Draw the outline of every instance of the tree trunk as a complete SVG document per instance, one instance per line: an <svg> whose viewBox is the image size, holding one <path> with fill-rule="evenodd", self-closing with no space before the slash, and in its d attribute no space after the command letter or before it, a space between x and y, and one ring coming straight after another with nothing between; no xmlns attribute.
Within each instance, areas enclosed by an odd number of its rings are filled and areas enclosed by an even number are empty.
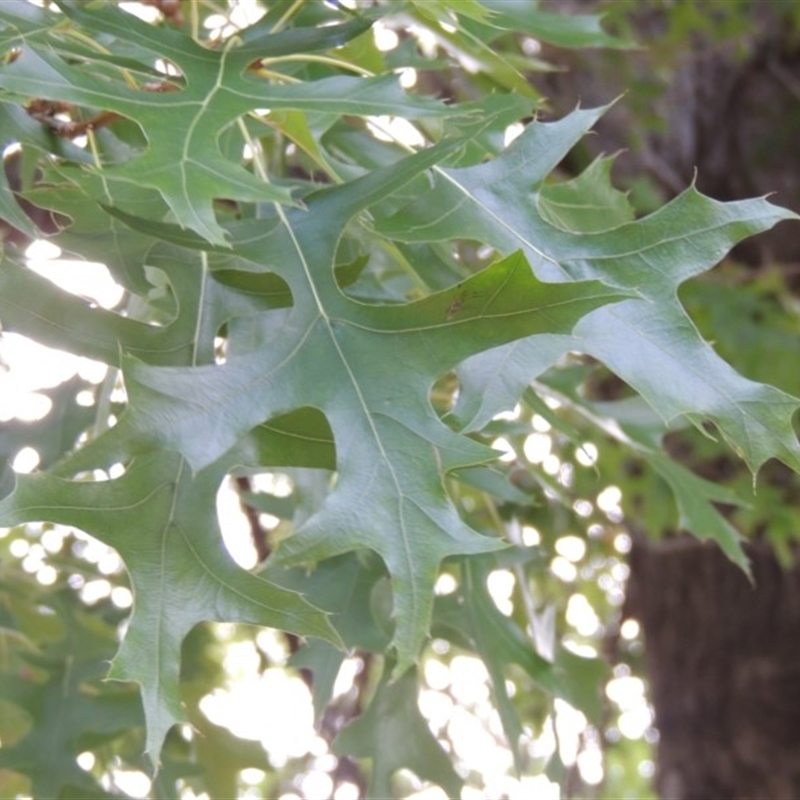
<svg viewBox="0 0 800 800"><path fill-rule="evenodd" d="M697 4L696 29L689 35L673 31L679 16L671 3L642 2L621 4L642 48L629 51L598 50L542 51L562 69L533 77L559 117L578 105L592 108L624 95L595 126L595 134L576 147L580 162L596 155L616 153L615 179L628 186L646 175L667 199L694 183L700 191L718 200L734 200L768 194L773 202L800 212L800 150L796 144L800 135L800 18L791 14L794 4L760 0L747 4L721 2ZM736 248L737 257L753 264L772 259L784 262L800 262L800 244L793 223L783 223ZM575 13L599 12L603 5L595 0L548 0L551 9L561 12L571 8ZM718 18L729 19L728 34ZM707 28L698 27L704 18Z"/></svg>
<svg viewBox="0 0 800 800"><path fill-rule="evenodd" d="M759 542L748 546L755 585L714 546L683 537L657 543L637 541L630 555L631 572L624 614L640 622L647 646L645 658L659 734L656 787L663 800L788 800L800 797L800 568L782 569L770 548Z"/></svg>

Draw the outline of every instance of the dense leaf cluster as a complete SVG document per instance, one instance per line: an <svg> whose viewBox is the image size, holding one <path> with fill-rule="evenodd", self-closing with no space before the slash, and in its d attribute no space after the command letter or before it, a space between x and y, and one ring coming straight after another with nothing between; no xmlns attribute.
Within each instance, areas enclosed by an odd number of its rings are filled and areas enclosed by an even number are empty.
<svg viewBox="0 0 800 800"><path fill-rule="evenodd" d="M392 773L403 767L457 795L463 780L417 710L415 664L430 638L484 660L504 732L519 768L527 763L520 736L543 714L508 693L508 669L599 721L602 665L542 633L535 596L547 582L541 559L552 539L531 547L520 527L543 531L553 512L573 520L578 487L600 479L522 459L533 413L564 450L578 451L586 435L607 439L609 451L644 463L672 496L672 525L713 539L746 569L737 531L714 504L738 502L732 490L710 484L670 457L662 446L666 432L688 425L723 438L755 473L772 457L800 471L800 450L790 421L799 401L780 390L739 376L700 335L677 295L680 284L714 267L737 242L793 215L762 199L720 204L690 188L662 209L642 219L610 182L611 161L602 159L571 180L558 173L560 163L604 111L580 109L555 122L529 121L540 103L523 74L538 65L517 47L518 36L569 46L618 46L593 17L560 18L519 2L265 3L265 14L248 26L215 27L200 2L146 22L111 3L56 0L45 7L9 0L0 6L0 110L7 179L0 192L7 241L0 270L0 316L4 329L107 365L107 379L95 386L76 379L51 392L54 411L37 424L4 423L0 446L6 457L32 445L42 459L38 473L3 477L0 525L46 524L43 531L79 530L112 547L124 561L134 608L115 653L118 609L76 603L68 534L60 539L61 574L55 586L36 586L5 548L0 574L4 635L27 643L1 665L2 699L32 719L24 736L1 729L0 766L29 777L36 797L109 796L75 758L84 751L162 764L154 791L165 797L201 763L210 792L230 791L231 775L244 766L268 767L261 756L202 719L195 704L216 678L198 679L208 622L246 623L285 631L323 720L346 652L377 676L364 712L335 738L338 753L371 761L371 796L390 796ZM66 256L103 262L126 294L117 307L105 308L64 291L29 268L22 244L41 236L34 219ZM238 489L262 563L254 572L238 566L223 545L215 499L228 475ZM172 727L188 721L237 757L222 777ZM515 575L530 608L520 616L501 613L487 586L498 568ZM457 80L459 60L472 67L469 88L449 102L400 86L396 72L414 76L422 89ZM611 401L587 390L601 363L627 385L625 396ZM290 476L289 494L256 490L259 477ZM377 49L375 28L398 39L393 49ZM528 122L513 143L503 137L520 119ZM497 439L517 457L497 463ZM75 401L88 387L94 398L89 409Z"/></svg>

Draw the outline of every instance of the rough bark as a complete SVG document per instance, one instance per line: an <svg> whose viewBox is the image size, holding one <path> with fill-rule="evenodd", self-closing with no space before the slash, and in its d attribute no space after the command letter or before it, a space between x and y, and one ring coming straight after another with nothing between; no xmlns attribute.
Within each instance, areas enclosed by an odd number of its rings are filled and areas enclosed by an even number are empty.
<svg viewBox="0 0 800 800"><path fill-rule="evenodd" d="M683 537L657 543L638 541L630 554L631 573L625 609L626 615L640 621L645 639L645 661L659 734L656 787L663 800L791 800L800 797L800 568L782 569L770 548L760 542L747 546L753 569L753 584L713 546Z"/></svg>
<svg viewBox="0 0 800 800"><path fill-rule="evenodd" d="M559 116L579 104L590 107L621 98L596 126L596 136L588 138L583 145L588 156L617 153L616 178L625 185L646 175L667 199L694 182L701 191L719 200L733 200L768 194L774 202L800 212L800 151L796 144L800 135L800 32L792 4L757 0L749 5L720 3L698 6L709 27L677 36L670 29L668 6L643 1L630 6L629 20L642 49L629 51L581 50L570 52L544 50L544 55L565 69L533 78ZM800 244L793 223L783 223L737 250L739 257L756 264L772 258L783 262L800 262ZM562 11L570 7L576 12L596 12L603 4L586 0L556 0L550 4ZM715 28L715 16L736 15L744 30L725 37Z"/></svg>

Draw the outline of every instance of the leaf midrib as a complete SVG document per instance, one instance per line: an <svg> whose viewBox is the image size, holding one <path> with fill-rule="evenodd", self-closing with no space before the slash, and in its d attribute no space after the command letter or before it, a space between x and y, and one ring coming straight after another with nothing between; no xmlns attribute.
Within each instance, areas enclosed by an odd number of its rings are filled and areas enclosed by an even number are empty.
<svg viewBox="0 0 800 800"><path fill-rule="evenodd" d="M298 239L282 207L275 203L278 216L282 219L296 252L316 306L317 312L325 327L329 338L347 374L371 433L383 461L390 474L397 498L397 511L410 590L412 609L410 619L417 620L419 601L413 566L413 561L403 502L404 493L394 466L388 455L356 376L332 328L331 320L315 284L308 262Z"/></svg>

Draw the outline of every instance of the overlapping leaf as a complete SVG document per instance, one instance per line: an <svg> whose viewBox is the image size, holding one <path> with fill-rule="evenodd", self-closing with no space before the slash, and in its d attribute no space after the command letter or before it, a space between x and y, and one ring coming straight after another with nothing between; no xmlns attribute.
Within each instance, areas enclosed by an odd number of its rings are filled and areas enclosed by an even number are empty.
<svg viewBox="0 0 800 800"><path fill-rule="evenodd" d="M207 620L239 621L273 626L337 643L338 638L324 614L295 593L269 583L238 568L223 547L216 523L215 498L226 465L217 465L193 477L183 457L160 454L136 460L122 477L108 483L67 480L48 474L21 476L13 493L0 502L0 524L8 525L40 519L74 525L118 550L130 574L135 597L134 611L124 642L113 662L111 677L140 683L147 724L147 751L156 763L166 734L171 725L184 719L178 692L181 641L196 623Z"/></svg>
<svg viewBox="0 0 800 800"><path fill-rule="evenodd" d="M497 27L517 31L524 31L539 40L564 47L630 47L631 43L608 34L602 27L600 15L584 14L563 15L544 10L537 4L520 3L515 0L482 0L482 5L488 9L491 15L487 17L485 21Z"/></svg>
<svg viewBox="0 0 800 800"><path fill-rule="evenodd" d="M697 424L710 419L754 472L772 456L800 469L800 449L790 421L799 401L777 389L743 379L702 340L676 297L681 282L714 266L736 242L795 215L764 200L719 203L699 194L693 187L650 217L597 233L577 233L548 224L537 209L536 198L540 183L603 111L591 111L580 110L553 124L532 123L499 159L464 169L438 169L434 189L416 199L412 205L376 226L386 234L409 241L427 241L459 237L481 238L505 254L521 248L541 279L566 282L593 277L636 292L641 296L587 315L576 328L572 340L562 339L563 351L575 350L594 355L639 392L666 421L683 414ZM517 343L495 355L492 379L514 388L506 394L505 404L512 403L533 375L518 366L539 353L539 342ZM497 409L483 403L478 416L459 415L468 429L479 429ZM482 386L490 378L482 366Z"/></svg>
<svg viewBox="0 0 800 800"><path fill-rule="evenodd" d="M388 670L367 712L347 726L335 740L334 747L337 752L371 760L372 766L368 797L389 798L394 796L391 786L392 775L400 768L410 768L419 778L437 783L446 791L449 797L458 797L463 782L456 772L441 745L432 734L417 705L417 677L415 671L409 670L396 682L390 684Z"/></svg>
<svg viewBox="0 0 800 800"><path fill-rule="evenodd" d="M50 346L69 349L73 353L117 366L123 352L152 364L171 365L213 362L213 345L216 332L233 317L242 317L290 305L291 297L285 282L275 275L250 276L243 282L235 269L212 269L206 255L161 245L154 248L149 240L148 267L160 271L173 299L165 310L165 324L157 326L97 307L83 298L66 294L49 281L7 257L3 261L3 270L0 274L0 314L8 327Z"/></svg>
<svg viewBox="0 0 800 800"><path fill-rule="evenodd" d="M135 691L117 684L114 689L100 690L98 684L104 675L115 644L115 628L75 608L77 597L69 590L48 599L50 616L57 610L63 627L63 636L45 645L40 652L25 653L26 669L13 672L4 665L0 671L0 698L25 710L34 722L30 730L15 743L5 742L0 752L0 770L10 769L30 777L32 794L36 797L63 797L70 790L87 798L113 798L119 795L104 792L94 777L79 766L76 759L85 748L110 740L143 723L141 705Z"/></svg>
<svg viewBox="0 0 800 800"><path fill-rule="evenodd" d="M679 283L711 267L737 240L789 216L764 201L716 204L691 189L659 213L635 223L623 196L610 188L608 160L563 185L542 182L603 111L578 111L556 124L532 124L514 145L492 160L506 124L530 112L518 99L494 98L461 107L402 93L392 75L366 79L310 69L295 57L336 47L368 30L368 21L331 10L321 26L278 29L277 13L217 46L202 46L180 29L147 25L111 4L56 0L62 14L9 0L0 7L0 44L9 55L0 68L3 119L12 122L7 137L27 150L54 153L30 198L71 217L71 228L57 239L68 250L105 261L135 299L123 313L106 311L66 295L9 259L0 270L0 316L5 324L48 343L122 367L130 404L117 426L49 473L22 477L0 504L0 524L46 519L78 526L119 550L131 575L136 607L111 676L140 683L148 726L147 747L155 761L169 726L185 718L178 691L179 648L188 631L201 620L251 621L318 638L294 660L317 669L316 708L329 699L340 656L330 642L381 650L392 640L399 674L414 661L428 632L439 565L446 556L465 555L461 594L439 600L436 620L483 657L492 675L505 728L513 745L520 726L505 690L504 663L514 660L544 687L592 713L597 711L596 663L549 665L537 659L514 621L499 614L485 590L488 557L469 559L503 545L466 525L444 488L444 476L454 470L491 492L498 476L474 469L494 454L462 432L476 430L564 353L575 349L595 355L626 379L666 420L683 413L697 423L709 417L755 469L771 455L800 466L790 419L797 402L779 391L741 379L703 343L676 298ZM260 578L236 568L224 550L215 521L215 491L229 470L289 465L337 469L331 493L279 548ZM405 766L457 793L461 784L415 707L415 674L407 670L393 685L384 679L367 714L339 738L344 751L373 759L373 788L386 795L393 770ZM737 536L711 505L732 498L667 459L659 450L659 423L639 428L617 408L597 408L572 396L571 402L650 461L677 496L682 523L715 537L735 559L739 554ZM500 80L529 90L522 76L487 46L496 29L521 30L567 44L611 44L595 18L561 19L502 0L466 3L450 43L466 33ZM244 115L264 108L285 112L269 120L333 179L351 182L294 201L286 183L268 183L239 163L247 137L234 124ZM340 251L378 231L424 286L439 290L409 303L404 290L380 294L400 301L374 305L345 296L341 287L359 272ZM458 142L445 141L407 159L340 118L349 115L458 116ZM58 141L13 104L34 97L72 103L87 115L106 110L127 119L95 135L92 152ZM476 240L498 249L502 258L473 276L452 258L443 271L427 244L453 238ZM428 401L433 382L460 364L461 394L455 411L462 433L443 424ZM363 549L380 554L392 582L393 620L379 619L367 601L387 588L383 570L364 566ZM257 202L232 224L214 214L219 198ZM115 480L89 482L81 472L121 462L127 470ZM0 189L0 213L25 226L9 190ZM450 5L439 3L428 16L437 25L448 20ZM215 338L225 337L227 362L215 365ZM363 227L342 246L342 237L356 216ZM282 567L315 564L314 575Z"/></svg>
<svg viewBox="0 0 800 800"><path fill-rule="evenodd" d="M674 498L675 506L674 525L679 529L693 532L698 538L715 540L723 552L746 572L750 573L749 561L742 547L743 537L714 504L742 505L743 501L732 488L705 480L671 458L663 449L664 426L649 406L638 397L607 403L593 403L580 396L576 385L570 381L568 370L563 370L560 375L554 371L540 379L542 385L555 390L577 410L612 438L625 444L628 449L642 457L667 484Z"/></svg>
<svg viewBox="0 0 800 800"><path fill-rule="evenodd" d="M41 420L31 421L12 420L3 422L0 432L0 461L10 463L14 456L24 447L33 447L39 455L41 468L45 469L61 457L63 453L74 446L80 434L89 427L93 419L93 410L79 405L75 400L80 391L86 391L88 386L85 382L75 378L43 393L53 404L53 410Z"/></svg>
<svg viewBox="0 0 800 800"><path fill-rule="evenodd" d="M288 282L295 304L265 345L220 367L155 369L128 359L124 371L132 405L114 436L138 441L137 448L170 446L183 452L195 469L215 461L253 426L274 415L306 404L322 409L330 422L337 448L338 483L323 509L282 545L277 557L282 564L311 562L359 547L370 547L385 559L393 580L399 669L407 667L415 658L426 635L438 563L449 554L491 551L501 543L471 531L459 518L442 485L443 471L488 460L493 452L443 426L426 397L435 378L470 354L504 341L544 331L569 331L581 316L601 304L618 300L621 295L598 284L546 285L535 280L523 256L514 255L454 287L408 305L385 306L363 305L344 296L336 284L332 267L333 254L344 224L356 211L387 195L437 158L432 149L346 185L309 198L307 209L231 227L233 251L274 271Z"/></svg>
<svg viewBox="0 0 800 800"><path fill-rule="evenodd" d="M18 29L16 38L6 32L6 43L22 47L17 58L0 68L0 88L23 98L35 97L110 111L137 122L149 143L145 153L122 164L104 167L102 174L113 195L115 183L144 185L160 191L180 225L196 231L213 243L224 244L223 232L216 220L212 203L215 198L292 202L287 188L265 182L221 154L217 140L222 130L246 113L259 109L296 109L353 115L402 114L412 117L451 114L443 103L404 94L393 75L370 78L339 76L308 82L276 84L256 75L250 68L260 57L330 48L364 31L368 24L359 20L307 30L281 32L230 40L216 51L196 43L183 32L154 27L108 3L87 9L66 1L59 6L83 32L137 53L140 74L147 76L155 59L164 59L182 74L169 83L169 91L148 91L146 82L136 89L124 81L121 73L115 78L101 77L91 66L109 60L105 45L89 53L82 37L73 43L69 36L60 36L56 52L52 41L40 42L38 36L28 35L23 21L15 17L17 3L10 3L4 12L11 32ZM63 24L63 17L50 16L50 25ZM69 56L78 57L78 63L71 63Z"/></svg>
<svg viewBox="0 0 800 800"><path fill-rule="evenodd" d="M514 622L498 610L488 591L487 578L493 565L488 558L465 561L462 565L461 586L458 592L438 599L436 617L440 632L457 631L482 658L491 679L502 724L518 770L523 766L519 746L522 726L506 687L506 670L512 663L521 666L536 683L549 694L566 700L584 713L593 724L598 724L601 714L601 701L597 688L607 667L599 660L579 657L564 649L559 650L553 663L547 661L535 652L526 636Z"/></svg>

